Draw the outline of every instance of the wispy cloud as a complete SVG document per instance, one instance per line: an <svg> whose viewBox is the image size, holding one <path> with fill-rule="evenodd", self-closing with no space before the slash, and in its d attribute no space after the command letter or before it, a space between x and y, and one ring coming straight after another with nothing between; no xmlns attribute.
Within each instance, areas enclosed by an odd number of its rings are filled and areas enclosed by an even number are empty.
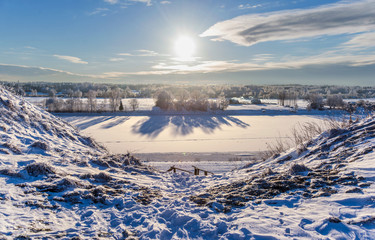
<svg viewBox="0 0 375 240"><path fill-rule="evenodd" d="M68 76L85 77L90 77L89 75L79 74L74 73L57 69L43 67L31 66L21 65L5 64L1 64L0 62L0 70L1 74L7 75L28 76L38 76L51 75L55 76L61 74L59 75L65 76L70 75Z"/></svg>
<svg viewBox="0 0 375 240"><path fill-rule="evenodd" d="M270 61L262 62L258 61L241 63L236 61L202 61L195 64L171 64L161 63L153 66L152 68L163 72L163 74L181 74L204 73L233 72L255 71L264 70L287 69L299 69L310 66L321 66L327 68L336 65L356 67L360 66L375 65L375 53L364 54L360 55L348 54L350 53L337 54L337 52L327 52L316 56L306 57L295 57L278 61ZM272 56L265 55L259 57L271 58ZM263 58L258 60L264 60Z"/></svg>
<svg viewBox="0 0 375 240"><path fill-rule="evenodd" d="M36 50L37 48L30 46L25 46L24 48L32 50Z"/></svg>
<svg viewBox="0 0 375 240"><path fill-rule="evenodd" d="M146 3L146 6L151 6L152 4L151 5L151 0L131 0L129 1L137 2Z"/></svg>
<svg viewBox="0 0 375 240"><path fill-rule="evenodd" d="M129 5L127 4L130 2L136 2L145 3L147 7L152 5L151 0L104 0L104 2L114 5L113 4Z"/></svg>
<svg viewBox="0 0 375 240"><path fill-rule="evenodd" d="M292 10L282 11L265 14L253 14L240 16L226 21L218 22L200 35L202 37L214 37L212 40L220 41L227 40L243 46L250 46L260 42L283 40L288 40L313 37L326 35L350 34L371 31L375 29L375 23L374 19L375 13L375 0L365 0L363 1L348 1L324 6L312 9Z"/></svg>
<svg viewBox="0 0 375 240"><path fill-rule="evenodd" d="M108 8L96 8L95 10L87 14L90 15L88 16L101 14L101 16L106 16L106 12L110 11L109 10Z"/></svg>
<svg viewBox="0 0 375 240"><path fill-rule="evenodd" d="M360 49L375 47L375 32L369 32L365 33L359 34L355 36L350 40L342 45L343 47L358 48L362 48Z"/></svg>
<svg viewBox="0 0 375 240"><path fill-rule="evenodd" d="M171 1L160 1L161 4L171 4Z"/></svg>
<svg viewBox="0 0 375 240"><path fill-rule="evenodd" d="M119 53L116 55L123 56L133 56L133 54L127 53Z"/></svg>
<svg viewBox="0 0 375 240"><path fill-rule="evenodd" d="M166 56L151 50L141 49L139 50L133 51L136 53L119 53L116 55L120 56L137 57L147 57L162 56Z"/></svg>
<svg viewBox="0 0 375 240"><path fill-rule="evenodd" d="M271 54L257 54L251 59L254 61L258 62L262 62L269 61L275 57Z"/></svg>
<svg viewBox="0 0 375 240"><path fill-rule="evenodd" d="M71 62L71 63L82 64L88 64L88 62L84 61L81 59L77 57L70 56L58 55L52 55L55 57L59 59L65 60Z"/></svg>
<svg viewBox="0 0 375 240"><path fill-rule="evenodd" d="M136 56L146 56L144 57L153 56L157 56L160 54L154 51L150 50L140 49L142 50L137 50L138 53L140 53Z"/></svg>
<svg viewBox="0 0 375 240"><path fill-rule="evenodd" d="M126 59L122 58L110 58L109 61L114 62L123 61Z"/></svg>
<svg viewBox="0 0 375 240"><path fill-rule="evenodd" d="M118 0L105 0L103 1L111 4L115 4L119 2Z"/></svg>
<svg viewBox="0 0 375 240"><path fill-rule="evenodd" d="M260 4L255 5L249 4L241 4L237 7L240 9L252 9L257 8L263 6Z"/></svg>

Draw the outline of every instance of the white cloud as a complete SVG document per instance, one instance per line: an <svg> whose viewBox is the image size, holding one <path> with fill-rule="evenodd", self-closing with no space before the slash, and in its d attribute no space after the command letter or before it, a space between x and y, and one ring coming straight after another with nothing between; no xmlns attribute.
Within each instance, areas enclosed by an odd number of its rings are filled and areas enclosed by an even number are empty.
<svg viewBox="0 0 375 240"><path fill-rule="evenodd" d="M133 54L127 53L119 53L116 55L123 56L133 56Z"/></svg>
<svg viewBox="0 0 375 240"><path fill-rule="evenodd" d="M335 52L329 52L318 55L309 57L295 57L288 59L273 62L269 61L263 62L259 61L239 63L236 61L204 61L193 64L171 64L161 63L151 67L156 70L161 70L165 74L180 74L203 73L232 72L254 71L263 70L288 69L300 69L309 66L323 66L327 68L334 65L351 66L353 67L358 66L375 65L375 53L364 54L360 55L353 55L348 53L338 54ZM259 57L271 58L273 56L267 55Z"/></svg>
<svg viewBox="0 0 375 240"><path fill-rule="evenodd" d="M107 8L96 8L95 10L87 14L91 16L92 15L102 14L102 16L103 16L107 15L104 13L110 10Z"/></svg>
<svg viewBox="0 0 375 240"><path fill-rule="evenodd" d="M71 62L71 63L84 64L88 64L88 62L84 61L81 59L77 57L70 56L58 55L52 55L55 57L59 59L65 60Z"/></svg>
<svg viewBox="0 0 375 240"><path fill-rule="evenodd" d="M25 46L24 48L32 50L36 50L37 48L30 46Z"/></svg>
<svg viewBox="0 0 375 240"><path fill-rule="evenodd" d="M162 1L159 3L164 4L171 4L171 1Z"/></svg>
<svg viewBox="0 0 375 240"><path fill-rule="evenodd" d="M255 5L249 4L242 4L237 7L240 9L252 9L257 8L263 6L260 4Z"/></svg>
<svg viewBox="0 0 375 240"><path fill-rule="evenodd" d="M151 5L151 0L131 0L129 1L137 2L146 3L146 6L151 6L152 4Z"/></svg>
<svg viewBox="0 0 375 240"><path fill-rule="evenodd" d="M269 61L275 57L271 54L257 54L251 59L254 61L258 62L262 62Z"/></svg>
<svg viewBox="0 0 375 240"><path fill-rule="evenodd" d="M60 74L60 75L64 76L68 75L70 76L87 77L91 77L88 75L78 74L70 72L57 69L43 67L29 66L21 65L5 64L1 64L0 62L0 70L1 74L9 75L30 76L37 76L50 75L55 76Z"/></svg>
<svg viewBox="0 0 375 240"><path fill-rule="evenodd" d="M126 59L122 58L110 58L109 61L114 62L123 61Z"/></svg>
<svg viewBox="0 0 375 240"><path fill-rule="evenodd" d="M118 0L105 0L103 1L111 4L115 4L118 3Z"/></svg>
<svg viewBox="0 0 375 240"><path fill-rule="evenodd" d="M260 42L283 40L288 40L326 35L351 34L370 31L375 29L375 23L374 19L375 13L375 0L365 0L361 1L342 2L311 9L305 9L281 11L264 14L253 14L240 16L226 21L218 22L200 35L202 37L215 37L211 40L221 41L226 40L245 46L250 46Z"/></svg>
<svg viewBox="0 0 375 240"><path fill-rule="evenodd" d="M141 49L142 50L138 50L134 51L136 52L135 54L127 53L118 53L117 55L121 56L138 57L149 57L160 56L162 55L156 52L151 50Z"/></svg>
<svg viewBox="0 0 375 240"><path fill-rule="evenodd" d="M375 47L375 32L368 32L360 34L359 34L355 36L350 40L342 45L343 47L358 48L366 48Z"/></svg>
<svg viewBox="0 0 375 240"><path fill-rule="evenodd" d="M150 50L140 49L142 50L137 50L137 52L139 52L138 56L157 56L160 54L154 51Z"/></svg>
<svg viewBox="0 0 375 240"><path fill-rule="evenodd" d="M104 2L106 2L110 4L122 4L124 8L128 3L129 2L137 2L146 3L146 6L150 6L152 5L151 0L104 0Z"/></svg>

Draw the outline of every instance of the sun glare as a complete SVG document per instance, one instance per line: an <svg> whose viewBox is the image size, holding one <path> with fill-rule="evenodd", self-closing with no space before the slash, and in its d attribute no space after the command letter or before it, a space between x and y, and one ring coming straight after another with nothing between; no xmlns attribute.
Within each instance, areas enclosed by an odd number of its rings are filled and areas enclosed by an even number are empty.
<svg viewBox="0 0 375 240"><path fill-rule="evenodd" d="M185 36L180 36L175 42L174 49L178 59L185 61L190 61L194 58L193 57L195 50L195 44L193 40L189 37Z"/></svg>

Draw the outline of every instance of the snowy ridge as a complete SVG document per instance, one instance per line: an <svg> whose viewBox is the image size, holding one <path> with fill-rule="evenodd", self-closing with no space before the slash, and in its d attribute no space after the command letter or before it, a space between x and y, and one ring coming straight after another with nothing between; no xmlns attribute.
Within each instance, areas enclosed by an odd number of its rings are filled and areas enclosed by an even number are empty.
<svg viewBox="0 0 375 240"><path fill-rule="evenodd" d="M132 204L147 204L157 193L146 186L150 181L147 175L154 176L153 170L141 165L138 160L128 154L122 155L111 155L89 138L83 136L73 127L50 114L38 108L0 87L0 132L1 136L0 157L0 239L38 239L48 236L52 238L67 238L78 237L89 239L100 236L110 236L117 239L131 235L127 227L120 224L108 223L100 209L94 221L90 219L88 224L80 218L91 215L93 207L99 209L103 206L123 208L125 199L130 199ZM145 175L145 180L136 180L139 174Z"/></svg>
<svg viewBox="0 0 375 240"><path fill-rule="evenodd" d="M186 174L161 173L140 164L137 159L129 155L111 155L64 122L0 88L0 131L1 137L0 162L0 239L7 239L301 239L375 239L375 202L374 167L375 119L370 119L354 124L348 129L331 130L317 137L303 147L291 150L279 156L243 169L225 174L205 177Z"/></svg>
<svg viewBox="0 0 375 240"><path fill-rule="evenodd" d="M1 136L0 145L0 152L7 154L15 154L38 153L48 155L55 155L68 154L72 152L85 152L89 154L100 154L106 151L88 137L83 137L74 127L52 115L29 103L22 98L11 94L11 93L0 86L0 132Z"/></svg>
<svg viewBox="0 0 375 240"><path fill-rule="evenodd" d="M245 215L251 226L262 226L254 231L264 234L264 230L272 227L273 235L276 239L293 237L321 239L327 237L337 239L375 239L375 215L374 209L375 203L374 169L375 153L375 119L371 118L361 122L357 123L346 129L334 129L326 132L296 149L292 149L286 153L269 159L234 173L228 174L228 179L231 183L223 183L218 186L211 187L198 194L192 196L191 200L202 206L207 206L218 212L240 212L242 207L243 212L237 217L237 221L242 222ZM273 222L262 222L261 218L271 218L276 226L269 223ZM271 209L281 212L271 213Z"/></svg>

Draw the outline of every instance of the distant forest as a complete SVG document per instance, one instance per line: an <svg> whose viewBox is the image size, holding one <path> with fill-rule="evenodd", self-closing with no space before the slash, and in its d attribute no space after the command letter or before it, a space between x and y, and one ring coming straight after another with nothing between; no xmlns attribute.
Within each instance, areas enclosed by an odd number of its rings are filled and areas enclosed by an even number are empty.
<svg viewBox="0 0 375 240"><path fill-rule="evenodd" d="M209 85L176 85L154 84L141 84L137 85L123 84L85 83L71 83L63 82L59 83L45 82L0 82L3 85L12 88L19 94L25 96L46 96L71 97L78 94L86 98L90 91L95 91L97 98L109 98L110 92L116 89L121 90L122 97L131 98L151 98L156 96L162 91L166 91L172 94L178 93L182 91L186 91L190 93L199 92L209 98L217 98L224 95L227 98L239 97L265 99L279 99L280 94L292 95L299 99L305 99L307 95L317 94L326 99L329 95L339 95L344 99L352 99L375 98L375 86L364 87L358 86L331 86L301 85Z"/></svg>
<svg viewBox="0 0 375 240"><path fill-rule="evenodd" d="M139 106L138 98L155 98L155 106L165 110L209 111L225 110L229 104L240 104L238 98L250 99L252 104L261 104L261 99L277 99L279 105L293 108L294 110L298 110L297 100L302 99L308 101L308 109L315 109L324 110L326 105L330 109L340 108L352 112L353 106L344 102L343 99L358 99L375 98L375 87L365 87L297 85L265 85L261 86L251 85L238 86L230 85L204 85L200 86L182 85L166 85L160 84L146 85L108 84L80 83L63 83L29 82L24 83L14 82L0 82L1 84L10 89L17 94L29 97L42 97L46 98L43 102L42 107L51 112L96 112L137 110ZM373 110L373 104L362 102L359 104L365 106ZM129 98L128 105L121 100Z"/></svg>

